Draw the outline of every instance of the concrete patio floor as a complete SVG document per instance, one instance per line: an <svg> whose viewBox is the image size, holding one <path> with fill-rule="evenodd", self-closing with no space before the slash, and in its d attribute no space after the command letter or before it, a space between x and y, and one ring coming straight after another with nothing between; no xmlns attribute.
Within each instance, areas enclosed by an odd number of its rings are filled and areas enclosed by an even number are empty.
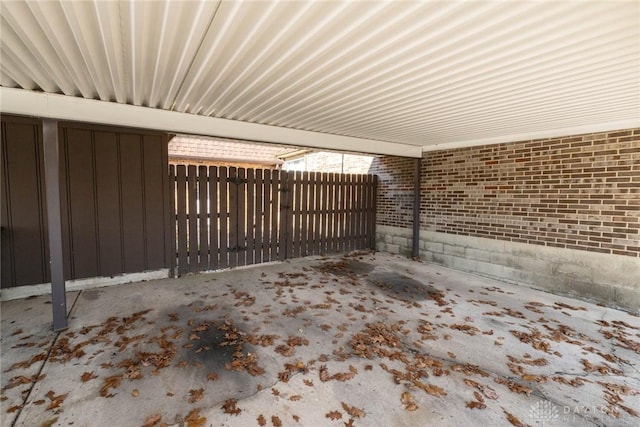
<svg viewBox="0 0 640 427"><path fill-rule="evenodd" d="M117 286L68 294L69 328L58 335L50 331L51 307L48 296L3 302L1 330L2 371L1 426L265 426L575 426L637 426L640 419L640 318L625 312L380 253L355 253L348 256L312 257L279 264Z"/></svg>

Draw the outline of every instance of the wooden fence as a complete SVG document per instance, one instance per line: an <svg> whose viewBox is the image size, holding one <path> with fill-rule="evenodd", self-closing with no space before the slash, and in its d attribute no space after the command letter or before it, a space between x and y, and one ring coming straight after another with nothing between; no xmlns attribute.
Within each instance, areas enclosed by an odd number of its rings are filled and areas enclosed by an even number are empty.
<svg viewBox="0 0 640 427"><path fill-rule="evenodd" d="M219 269L306 256L348 251L375 247L375 214L377 177L372 175L357 175L218 167L170 165L170 173L175 192L177 267L178 274Z"/></svg>

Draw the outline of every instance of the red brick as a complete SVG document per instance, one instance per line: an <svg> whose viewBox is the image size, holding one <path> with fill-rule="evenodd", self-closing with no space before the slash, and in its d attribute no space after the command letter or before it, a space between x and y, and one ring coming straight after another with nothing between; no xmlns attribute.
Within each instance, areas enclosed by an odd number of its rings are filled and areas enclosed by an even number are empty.
<svg viewBox="0 0 640 427"><path fill-rule="evenodd" d="M570 136L555 139L517 142L425 153L422 163L421 187L423 191L421 205L421 229L441 232L556 246L610 253L617 249L602 247L600 243L610 245L612 237L638 241L640 210L640 169L633 166L638 161L629 156L640 152L640 128L612 132ZM378 199L378 223L408 228L412 227L413 164L411 159L379 157L372 167L372 172L380 174L380 191ZM619 250L621 255L640 256L637 245ZM610 236L603 237L601 231L589 231L583 227L602 227L605 222Z"/></svg>

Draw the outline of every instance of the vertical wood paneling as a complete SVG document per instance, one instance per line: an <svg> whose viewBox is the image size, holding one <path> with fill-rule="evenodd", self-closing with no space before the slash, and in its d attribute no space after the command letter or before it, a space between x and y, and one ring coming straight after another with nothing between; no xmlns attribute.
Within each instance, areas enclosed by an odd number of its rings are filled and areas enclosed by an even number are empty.
<svg viewBox="0 0 640 427"><path fill-rule="evenodd" d="M95 204L96 196L94 177L94 159L92 135L89 130L79 129L68 129L66 134L67 138L65 142L67 154L67 161L68 197L71 201L69 212L71 228L70 233L72 252L73 278L79 278L93 277L101 275L98 266L98 245L96 217L97 213ZM138 213L142 212L142 205L140 200L136 201L140 209ZM139 175L135 184L140 185ZM138 224L142 226L142 220ZM140 155L139 151L135 154Z"/></svg>
<svg viewBox="0 0 640 427"><path fill-rule="evenodd" d="M178 237L177 241L178 257L178 274L181 275L188 273L188 255L187 251L188 245L187 208L187 192L186 169L185 165L178 165L176 168L176 204L177 208L176 212L177 218L177 229Z"/></svg>
<svg viewBox="0 0 640 427"><path fill-rule="evenodd" d="M199 248L199 263L198 267L199 271L205 271L209 269L209 227L210 209L208 205L209 200L208 187L208 181L209 179L206 166L199 166L197 179L198 185L198 210Z"/></svg>
<svg viewBox="0 0 640 427"><path fill-rule="evenodd" d="M178 274L177 245L178 236L177 223L177 202L176 169L175 165L169 165L169 181L166 189L167 193L166 197L169 201L171 209L167 214L167 226L169 229L166 234L169 241L167 259L167 263L170 267L170 273L173 277Z"/></svg>
<svg viewBox="0 0 640 427"><path fill-rule="evenodd" d="M286 258L296 258L300 256L299 248L300 232L300 208L301 192L300 179L301 171L296 171L292 173L290 189L292 189L291 202L291 226L289 227L291 234L287 239L287 249Z"/></svg>
<svg viewBox="0 0 640 427"><path fill-rule="evenodd" d="M237 248L238 244L238 186L234 183L238 176L237 168L233 167L229 167L229 181L228 185L229 199L229 228L228 232L229 250L229 267L236 267L238 264Z"/></svg>
<svg viewBox="0 0 640 427"><path fill-rule="evenodd" d="M165 255L166 249L165 226L165 218L162 214L166 205L164 183L167 173L166 167L160 167L163 163L163 149L164 139L158 135L142 135L143 169L144 207L145 219L144 217L145 230L144 241L146 258L145 263L145 270L156 270L166 266Z"/></svg>
<svg viewBox="0 0 640 427"><path fill-rule="evenodd" d="M347 211L348 205L348 186L347 181L350 175L342 175L341 173L340 178L341 195L340 204L340 209L341 213L340 218L340 232L341 230L339 245L339 252L348 251L347 243L348 223L348 215Z"/></svg>
<svg viewBox="0 0 640 427"><path fill-rule="evenodd" d="M271 192L271 198L270 209L271 213L270 236L270 261L274 261L280 259L280 253L285 240L284 239L282 221L281 217L283 212L281 206L286 202L285 193L281 191L282 187L281 177L285 175L280 171L272 171Z"/></svg>
<svg viewBox="0 0 640 427"><path fill-rule="evenodd" d="M302 181L301 185L302 189L301 194L301 222L300 245L300 256L305 256L310 255L308 251L310 240L309 231L312 225L309 224L309 203L310 195L309 172L302 172Z"/></svg>
<svg viewBox="0 0 640 427"><path fill-rule="evenodd" d="M228 171L226 167L219 167L219 194L220 208L219 212L220 236L220 268L225 268L229 267L229 254L228 250L229 246L229 213L228 178Z"/></svg>
<svg viewBox="0 0 640 427"><path fill-rule="evenodd" d="M336 243L336 233L337 229L336 224L337 214L337 205L336 201L338 194L336 187L336 173L330 173L329 176L328 219L328 233L327 252L330 253L336 252L337 248Z"/></svg>
<svg viewBox="0 0 640 427"><path fill-rule="evenodd" d="M322 210L321 214L320 237L320 254L325 254L328 250L328 238L329 234L328 227L329 221L328 217L329 195L329 174L325 172L326 173L322 173L321 203Z"/></svg>
<svg viewBox="0 0 640 427"><path fill-rule="evenodd" d="M25 284L46 282L48 278L48 262L46 248L47 244L44 211L44 184L42 170L42 144L40 136L40 127L36 121L24 120L12 120L2 116L2 177L3 181L2 236L2 288Z"/></svg>
<svg viewBox="0 0 640 427"><path fill-rule="evenodd" d="M98 234L100 261L100 271L102 275L109 276L119 274L123 271L121 236L122 232L120 220L120 214L121 208L118 181L119 176L118 167L118 151L116 134L111 132L96 132L94 142L96 159L100 159L96 164L97 209L98 219Z"/></svg>
<svg viewBox="0 0 640 427"><path fill-rule="evenodd" d="M190 165L187 168L187 211L189 235L188 253L189 272L198 272L198 252L199 248L198 235L198 222L197 201L196 166Z"/></svg>
<svg viewBox="0 0 640 427"><path fill-rule="evenodd" d="M375 250L376 246L375 229L376 224L377 208L376 210L377 205L378 181L378 177L374 174L373 179L372 194L371 201L369 209L370 209L369 238L370 236L369 248Z"/></svg>
<svg viewBox="0 0 640 427"><path fill-rule="evenodd" d="M246 176L247 181L246 190L246 215L245 213L246 221L246 240L245 265L251 265L255 263L255 251L254 253L255 240L256 222L258 221L255 210L256 200L255 201L256 193L256 183L253 169L246 169Z"/></svg>
<svg viewBox="0 0 640 427"><path fill-rule="evenodd" d="M65 279L74 279L105 276L170 267L170 244L175 233L170 233L170 201L167 197L168 169L166 138L159 134L124 131L117 128L97 127L67 123L59 123L60 152L60 189ZM45 283L49 280L46 220L40 132L40 121L2 116L3 151L3 224L7 229L3 236L2 287ZM27 234L30 247L25 252L21 238ZM19 164L20 180L13 179L13 168ZM23 209L25 204L31 205L17 217L14 211ZM14 261L16 254L22 254Z"/></svg>
<svg viewBox="0 0 640 427"><path fill-rule="evenodd" d="M71 229L72 229L70 211L71 200L69 196L68 157L68 153L66 141L66 137L67 129L59 127L59 147L60 151L59 156L59 163L60 169L59 176L60 182L61 223L62 239L62 244L64 256L64 279L75 279L73 269L72 258ZM120 241L122 257L121 263L124 269L124 243L122 240L122 235L119 235ZM118 179L120 183L120 157L118 152ZM122 209L119 213L120 226L122 230ZM119 188L119 196L121 199L121 191Z"/></svg>
<svg viewBox="0 0 640 427"><path fill-rule="evenodd" d="M313 230L313 249L312 254L317 255L321 253L320 247L321 213L322 208L321 201L322 178L322 174L318 172L313 172L311 179L313 183L314 191L314 206L313 213L314 217L313 222L314 225Z"/></svg>
<svg viewBox="0 0 640 427"><path fill-rule="evenodd" d="M282 260L292 257L294 240L295 228L294 218L295 214L294 207L295 209L296 177L296 172L290 171L284 174L286 178L284 187L286 188L285 196L285 221L284 228L282 222L280 225L283 230L282 231L281 236L285 243L284 249L279 258Z"/></svg>
<svg viewBox="0 0 640 427"><path fill-rule="evenodd" d="M262 250L262 261L265 262L270 261L271 257L271 204L273 203L273 199L271 196L271 170L264 170L263 175L263 202L264 220Z"/></svg>
<svg viewBox="0 0 640 427"><path fill-rule="evenodd" d="M247 214L246 191L246 186L242 183L246 178L246 172L244 168L238 168L237 172L238 174L238 182L235 184L238 198L236 211L237 213L237 232L236 230L237 242L236 252L237 258L237 265L240 266L246 265L246 258L247 232L246 228L247 224L246 218Z"/></svg>
<svg viewBox="0 0 640 427"><path fill-rule="evenodd" d="M121 134L120 139L120 154L122 189L123 227L124 253L125 267L123 271L127 273L145 271L145 226L144 221L145 217L142 173L140 167L142 160L141 140L139 135L131 134Z"/></svg>
<svg viewBox="0 0 640 427"><path fill-rule="evenodd" d="M189 247L200 245L200 262L184 255L179 259L187 265L186 271L203 271L209 268L225 268L327 252L348 251L365 248L369 241L366 236L371 223L370 200L373 181L363 175L353 175L244 169L240 168L221 169L200 167L190 166L186 178L177 172L178 200L178 229L189 235L181 240ZM184 215L181 210L186 204L189 212L194 212L196 197L200 208L197 222L193 226L190 219L195 215ZM209 252L210 262L203 259ZM181 226L183 220L189 226ZM217 219L210 223L209 218Z"/></svg>
<svg viewBox="0 0 640 427"><path fill-rule="evenodd" d="M265 242L263 234L264 214L263 192L264 186L263 170L258 168L255 172L255 216L254 243L254 250L253 259L254 263L262 263L262 258L263 246Z"/></svg>
<svg viewBox="0 0 640 427"><path fill-rule="evenodd" d="M219 247L220 242L219 231L220 218L219 189L218 167L209 167L209 208L210 228L209 232L210 252L209 260L210 259L209 269L216 270L219 268Z"/></svg>
<svg viewBox="0 0 640 427"><path fill-rule="evenodd" d="M354 175L355 185L353 193L354 206L355 214L355 226L353 236L353 242L354 249L359 249L362 247L360 238L362 237L362 230L360 229L362 226L362 175Z"/></svg>
<svg viewBox="0 0 640 427"><path fill-rule="evenodd" d="M13 286L15 282L14 273L14 261L11 220L9 208L10 190L8 168L8 156L7 147L8 141L6 137L6 124L4 119L1 124L0 135L0 157L1 161L0 170L1 174L0 203L0 244L0 286L3 288ZM41 268L45 264L41 261Z"/></svg>

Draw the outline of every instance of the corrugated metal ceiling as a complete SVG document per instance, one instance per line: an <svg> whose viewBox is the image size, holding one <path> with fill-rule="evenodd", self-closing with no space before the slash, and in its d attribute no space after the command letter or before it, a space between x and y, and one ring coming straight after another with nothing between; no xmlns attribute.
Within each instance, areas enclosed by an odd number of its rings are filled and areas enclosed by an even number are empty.
<svg viewBox="0 0 640 427"><path fill-rule="evenodd" d="M511 1L367 2L345 1L230 2L200 1L92 1L2 2L0 80L3 87L20 88L261 124L421 146L546 135L562 131L638 121L640 106L640 2L580 1Z"/></svg>

